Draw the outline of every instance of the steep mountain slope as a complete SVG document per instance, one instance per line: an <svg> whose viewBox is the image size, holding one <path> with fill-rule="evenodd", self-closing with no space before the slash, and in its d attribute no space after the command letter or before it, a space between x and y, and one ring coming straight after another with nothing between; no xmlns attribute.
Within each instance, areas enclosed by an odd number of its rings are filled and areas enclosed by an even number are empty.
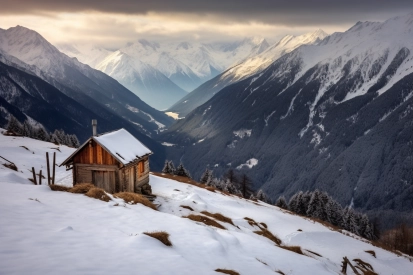
<svg viewBox="0 0 413 275"><path fill-rule="evenodd" d="M168 111L178 113L182 118L190 112L210 99L218 92L225 87L236 82L251 76L265 69L274 61L284 54L292 51L298 47L305 44L314 44L319 42L328 35L322 30L317 30L317 31L299 36L295 37L295 36L288 35L272 46L261 48L241 63L232 67L214 78L204 83L172 106Z"/></svg>
<svg viewBox="0 0 413 275"><path fill-rule="evenodd" d="M2 156L15 163L19 171L13 171L0 164L0 184L4 190L0 194L1 227L0 274L56 273L61 274L128 274L139 270L139 274L216 274L215 269L231 269L243 274L273 274L278 271L288 274L339 274L342 260L345 256L355 265L357 258L369 263L377 274L410 274L413 267L410 257L395 254L374 246L367 241L344 231L340 233L319 223L290 213L277 207L260 202L253 202L168 179L150 175L150 185L157 196L155 203L159 205L158 212L139 204L129 204L109 194L111 201L105 202L78 194L51 191L47 185L34 185L27 179L32 177L30 170L33 165L37 171L43 168L45 152L51 152L53 144L25 138L0 136L0 151ZM195 222L184 217L192 214L204 216L203 211L222 214L230 219L233 225L212 218L222 229ZM57 167L56 176L57 183L71 185L71 171L66 171L64 167ZM166 231L172 244L168 247L143 232ZM266 229L280 239L282 246L277 245L268 239L255 233L263 230L265 224ZM59 164L74 150L61 145L56 153ZM303 254L295 253L285 248L291 246L299 246ZM255 219L256 224L243 218ZM374 257L365 251L374 251Z"/></svg>
<svg viewBox="0 0 413 275"><path fill-rule="evenodd" d="M197 178L208 164L219 174L229 167L238 167L254 178L255 188L262 187L274 198L282 194L289 196L298 191L318 188L327 191L342 203L383 215L388 223L405 214L410 215L413 204L410 194L413 190L413 145L412 141L413 125L413 72L412 45L413 13L405 16L393 18L383 23L360 22L344 33L336 33L323 40L319 45L303 46L283 56L261 73L226 87L210 100L196 109L184 119L179 121L163 137L163 141L178 145L169 149L171 158L182 160ZM252 158L255 165L239 166Z"/></svg>
<svg viewBox="0 0 413 275"><path fill-rule="evenodd" d="M55 126L60 124L59 128L67 128L69 133L76 133L81 140L90 135L90 117L100 119L99 131L111 130L122 127L128 130L140 139L159 155L154 158L155 167L161 166L164 159L163 152L164 148L149 137L157 133L172 122L171 118L147 105L135 95L117 82L105 74L66 56L60 52L37 33L23 27L16 27L5 30L0 30L0 39L1 61L4 65L2 72L3 81L2 98L28 115L38 116L39 122L51 128L47 130L53 131Z"/></svg>
<svg viewBox="0 0 413 275"><path fill-rule="evenodd" d="M134 93L147 104L159 110L165 110L178 100L187 94L185 91L180 88L162 73L151 66L136 59L120 51L117 51L109 55L96 66L97 69L116 79L127 88Z"/></svg>

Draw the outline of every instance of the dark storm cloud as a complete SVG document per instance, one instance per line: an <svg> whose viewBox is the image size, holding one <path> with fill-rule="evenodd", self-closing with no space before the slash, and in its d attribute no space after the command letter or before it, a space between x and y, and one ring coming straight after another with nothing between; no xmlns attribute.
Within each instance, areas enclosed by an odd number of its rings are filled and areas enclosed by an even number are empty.
<svg viewBox="0 0 413 275"><path fill-rule="evenodd" d="M357 20L382 20L397 14L413 11L413 0L287 0L252 0L246 1L234 0L116 0L5 0L0 0L1 7L0 14L32 14L48 12L66 12L93 11L130 14L145 14L149 12L212 15L215 20L236 21L256 21L277 24L299 25L308 24L345 23Z"/></svg>

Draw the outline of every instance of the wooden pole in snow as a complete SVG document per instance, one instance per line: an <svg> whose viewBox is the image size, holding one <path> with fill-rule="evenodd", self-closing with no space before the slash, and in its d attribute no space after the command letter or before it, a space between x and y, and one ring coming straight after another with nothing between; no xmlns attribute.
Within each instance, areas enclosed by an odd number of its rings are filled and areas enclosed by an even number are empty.
<svg viewBox="0 0 413 275"><path fill-rule="evenodd" d="M53 171L52 169L53 173L51 174L53 174L52 181L53 186L55 183L55 174L56 158L56 152L54 152L53 157Z"/></svg>
<svg viewBox="0 0 413 275"><path fill-rule="evenodd" d="M47 168L47 184L50 185L50 167L49 160L49 156L48 152L46 152L46 156Z"/></svg>
<svg viewBox="0 0 413 275"><path fill-rule="evenodd" d="M42 170L40 170L39 175L39 185L41 185L42 181Z"/></svg>
<svg viewBox="0 0 413 275"><path fill-rule="evenodd" d="M33 180L35 185L37 185L37 181L34 167L32 167Z"/></svg>

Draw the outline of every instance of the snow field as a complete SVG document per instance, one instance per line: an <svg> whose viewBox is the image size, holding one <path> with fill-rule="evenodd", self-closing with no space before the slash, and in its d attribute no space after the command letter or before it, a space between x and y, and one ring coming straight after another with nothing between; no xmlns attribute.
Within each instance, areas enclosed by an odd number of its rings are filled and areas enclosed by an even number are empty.
<svg viewBox="0 0 413 275"><path fill-rule="evenodd" d="M52 144L25 138L7 137L0 135L0 155L16 163L19 168L18 172L0 166L0 214L0 274L124 274L128 273L149 274L217 274L214 270L218 268L235 270L241 274L273 274L277 269L287 274L339 274L342 257L346 256L351 260L358 258L371 264L379 274L410 274L413 264L406 257L393 254L373 246L359 238L353 238L331 230L322 225L261 202L257 203L164 178L150 175L150 183L154 192L158 196L155 202L159 207L157 212L140 204L134 205L125 204L122 200L114 198L108 203L78 194L51 191L47 185L35 186L26 179L31 175L24 169L34 163L40 167L44 161L44 154ZM260 229L248 224L245 217L266 223L269 231L281 239L284 245L300 245L306 255L300 255L276 246L273 242L252 232ZM222 214L232 219L235 226L217 221L228 230L217 229L182 217L191 214L199 214L203 211ZM169 247L143 233L153 231L167 231L173 246ZM57 182L69 183L71 172L59 167ZM58 161L63 161L74 149L61 146ZM370 255L364 250L375 250L377 259ZM190 205L194 212L179 206ZM305 250L314 251L323 257L313 255ZM27 146L34 154L19 146Z"/></svg>

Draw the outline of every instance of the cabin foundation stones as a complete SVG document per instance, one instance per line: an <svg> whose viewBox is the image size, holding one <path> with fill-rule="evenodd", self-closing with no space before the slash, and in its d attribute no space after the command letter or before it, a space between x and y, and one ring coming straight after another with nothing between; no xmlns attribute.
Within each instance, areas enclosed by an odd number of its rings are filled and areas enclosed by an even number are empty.
<svg viewBox="0 0 413 275"><path fill-rule="evenodd" d="M146 195L152 195L152 190L149 181L149 157L152 153L149 149L127 131L122 129L111 132L98 135L96 129L97 122L93 120L93 135L59 166L65 165L68 170L72 168L73 174L73 185L84 183L91 183L109 193L126 192L131 192Z"/></svg>

